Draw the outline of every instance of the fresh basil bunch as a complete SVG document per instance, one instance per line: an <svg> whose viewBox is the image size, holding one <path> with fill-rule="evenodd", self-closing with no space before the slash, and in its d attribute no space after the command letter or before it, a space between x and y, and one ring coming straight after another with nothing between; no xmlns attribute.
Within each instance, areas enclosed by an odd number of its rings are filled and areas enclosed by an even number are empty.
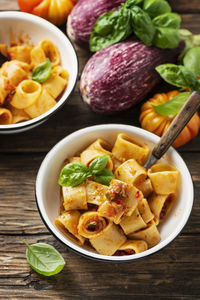
<svg viewBox="0 0 200 300"><path fill-rule="evenodd" d="M166 103L155 106L153 106L155 111L160 114L163 115L173 115L177 114L194 90L200 92L200 82L196 77L194 73L183 65L168 64L164 64L157 67L156 66L156 70L165 81L170 84L180 88L184 90L189 87L190 91L191 92L183 92L176 96L172 99Z"/></svg>
<svg viewBox="0 0 200 300"><path fill-rule="evenodd" d="M105 156L100 156L95 159L90 163L89 167L86 166L82 163L77 162L67 164L61 171L58 182L60 186L69 186L74 187L79 185L83 183L88 177L92 177L92 179L100 183L105 185L109 185L110 181L114 178L114 176L112 172L106 168L107 162L108 164L109 156L107 155L103 155Z"/></svg>
<svg viewBox="0 0 200 300"><path fill-rule="evenodd" d="M94 25L90 40L90 49L93 53L103 48L121 41L134 34L145 44L148 46L153 45L160 48L176 48L180 40L179 32L178 32L180 25L181 19L179 15L175 13L171 13L171 8L166 0L127 0L122 6L120 10L106 13L99 17Z"/></svg>

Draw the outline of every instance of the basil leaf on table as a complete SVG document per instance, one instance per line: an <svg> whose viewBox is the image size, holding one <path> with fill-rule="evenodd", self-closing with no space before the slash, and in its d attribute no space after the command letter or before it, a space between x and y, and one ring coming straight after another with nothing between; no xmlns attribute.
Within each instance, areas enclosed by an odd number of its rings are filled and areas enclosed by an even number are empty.
<svg viewBox="0 0 200 300"><path fill-rule="evenodd" d="M112 172L109 169L105 169L103 170L99 173L95 175L95 181L104 185L109 185L111 180L115 178Z"/></svg>
<svg viewBox="0 0 200 300"><path fill-rule="evenodd" d="M51 63L48 57L46 60L46 62L40 64L33 69L32 74L32 79L37 82L42 83L48 79L51 73Z"/></svg>
<svg viewBox="0 0 200 300"><path fill-rule="evenodd" d="M172 28L156 27L156 32L154 37L153 44L154 45L157 47L165 49L165 48L172 49L177 48L180 40L180 38L177 30Z"/></svg>
<svg viewBox="0 0 200 300"><path fill-rule="evenodd" d="M176 13L172 13L170 12L171 13L166 13L158 16L153 19L153 22L154 26L162 27L167 28L179 29L181 21L181 17Z"/></svg>
<svg viewBox="0 0 200 300"><path fill-rule="evenodd" d="M62 170L61 171L58 182L61 186L69 186L73 187L77 186L81 184L85 181L87 177L91 176L91 173L90 173L88 168L82 163L79 162L75 163L70 163L64 166Z"/></svg>
<svg viewBox="0 0 200 300"><path fill-rule="evenodd" d="M131 8L135 6L141 6L143 4L144 0L127 0L125 3L125 7L127 8Z"/></svg>
<svg viewBox="0 0 200 300"><path fill-rule="evenodd" d="M132 18L131 16L133 30L135 34L145 45L150 46L154 37L155 32L155 28L148 14L139 7L138 6L134 6L136 7L131 8L131 10Z"/></svg>
<svg viewBox="0 0 200 300"><path fill-rule="evenodd" d="M190 49L186 52L186 53L183 59L183 63L185 67L195 74L196 76L200 76L200 47L194 47Z"/></svg>
<svg viewBox="0 0 200 300"><path fill-rule="evenodd" d="M92 34L91 34L89 43L90 47L90 51L95 52L96 52L106 47L116 43L125 39L132 33L132 30L130 22L130 12L128 9L122 8L120 10L106 13L100 16L97 20L93 28Z"/></svg>
<svg viewBox="0 0 200 300"><path fill-rule="evenodd" d="M181 65L169 64L164 64L157 67L156 66L156 70L164 80L168 83L173 85L177 87L184 88L184 89L189 87L191 90L195 90L197 86L198 82L196 79L195 75L189 70L185 67Z"/></svg>
<svg viewBox="0 0 200 300"><path fill-rule="evenodd" d="M95 159L90 163L89 168L90 172L93 174L97 174L103 170L106 166L108 162L109 158L109 155L102 155L104 156L100 156Z"/></svg>
<svg viewBox="0 0 200 300"><path fill-rule="evenodd" d="M60 254L53 246L43 243L39 243L30 245L25 241L23 242L27 245L26 253L26 257L29 264L37 273L47 276L50 276L58 274L63 268L65 264L65 262L63 258Z"/></svg>
<svg viewBox="0 0 200 300"><path fill-rule="evenodd" d="M188 99L192 92L184 92L179 94L169 101L159 105L153 105L153 107L156 113L167 116L174 115L178 113Z"/></svg>
<svg viewBox="0 0 200 300"><path fill-rule="evenodd" d="M145 0L143 5L143 9L149 14L151 18L154 18L159 15L166 13L171 12L171 8L167 1L163 0Z"/></svg>

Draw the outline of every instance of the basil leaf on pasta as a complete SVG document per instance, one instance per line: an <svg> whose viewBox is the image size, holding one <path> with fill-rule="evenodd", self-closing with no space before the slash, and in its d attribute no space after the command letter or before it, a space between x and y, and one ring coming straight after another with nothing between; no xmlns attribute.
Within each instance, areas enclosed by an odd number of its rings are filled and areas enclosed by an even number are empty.
<svg viewBox="0 0 200 300"><path fill-rule="evenodd" d="M65 262L63 258L60 254L53 246L43 243L39 243L30 245L25 241L23 242L27 245L26 253L26 257L29 264L37 273L47 276L51 276L59 273L63 268L65 264Z"/></svg>
<svg viewBox="0 0 200 300"><path fill-rule="evenodd" d="M33 69L32 74L32 79L37 82L42 83L48 79L51 73L51 63L48 57L46 60L46 62L40 64Z"/></svg>
<svg viewBox="0 0 200 300"><path fill-rule="evenodd" d="M76 162L78 163L70 163L65 166L64 167L61 171L58 182L61 186L69 186L74 187L79 185L83 183L87 177L91 176L91 173L90 173L88 168L82 163Z"/></svg>
<svg viewBox="0 0 200 300"><path fill-rule="evenodd" d="M108 162L109 158L109 155L103 155L105 156L100 156L95 159L90 163L89 168L90 172L93 174L97 174L103 170L106 166Z"/></svg>
<svg viewBox="0 0 200 300"><path fill-rule="evenodd" d="M110 170L106 169L103 170L99 173L95 175L95 181L104 185L109 185L111 180L115 178L113 174Z"/></svg>

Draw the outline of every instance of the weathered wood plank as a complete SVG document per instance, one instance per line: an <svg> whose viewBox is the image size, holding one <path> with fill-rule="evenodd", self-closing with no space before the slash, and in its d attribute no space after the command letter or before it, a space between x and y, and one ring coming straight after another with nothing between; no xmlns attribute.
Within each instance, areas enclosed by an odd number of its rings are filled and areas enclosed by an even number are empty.
<svg viewBox="0 0 200 300"><path fill-rule="evenodd" d="M0 201L0 212L4 212L0 214L0 234L33 234L46 233L47 231L40 218L35 202L34 191L34 187L37 171L44 156L45 155L37 155L33 156L32 154L14 155L9 154L7 155L0 155L0 180L1 184ZM199 171L200 167L199 154L197 153L189 154L191 153L184 153L183 156L190 170L193 177L195 188L195 201L193 210L189 221L183 232L185 234L196 233L200 233L200 220L199 216L200 204L200 199L199 195L200 185Z"/></svg>
<svg viewBox="0 0 200 300"><path fill-rule="evenodd" d="M184 296L187 299L194 299L199 296L200 288L200 277L198 276L200 269L199 264L200 254L198 250L199 236L187 236L181 235L178 239L161 251L143 260L140 260L126 264L115 264L92 261L74 254L58 242L54 238L49 236L27 237L28 243L42 242L46 242L55 246L58 251L60 251L67 263L63 271L59 275L48 278L39 275L32 271L28 265L25 258L25 247L21 237L16 237L0 236L0 242L2 246L0 250L0 287L1 295L6 295L6 291L11 297L25 295L29 299L33 294L35 298L45 296L54 298L65 299L72 297L76 299L89 299L93 297L103 297L107 299L114 299L114 297L125 299L130 296L138 297L142 296L152 300L152 296L158 295L162 290L162 296L165 300L169 295L173 298Z"/></svg>

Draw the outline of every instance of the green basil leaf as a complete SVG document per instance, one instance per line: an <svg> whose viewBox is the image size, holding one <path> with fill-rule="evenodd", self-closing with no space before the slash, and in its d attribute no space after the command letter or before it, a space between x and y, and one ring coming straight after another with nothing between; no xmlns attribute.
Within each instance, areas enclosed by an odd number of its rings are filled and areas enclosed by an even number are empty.
<svg viewBox="0 0 200 300"><path fill-rule="evenodd" d="M200 76L200 47L194 47L190 49L186 52L186 53L183 59L183 63L186 68L192 72L197 76Z"/></svg>
<svg viewBox="0 0 200 300"><path fill-rule="evenodd" d="M95 181L102 184L107 185L109 185L111 180L115 178L113 174L110 170L106 169L103 170L99 173L95 175Z"/></svg>
<svg viewBox="0 0 200 300"><path fill-rule="evenodd" d="M37 82L42 83L48 79L51 73L51 63L48 57L46 60L46 62L40 64L33 69L32 74L32 79Z"/></svg>
<svg viewBox="0 0 200 300"><path fill-rule="evenodd" d="M169 101L159 105L153 105L153 107L156 112L157 113L161 115L166 115L168 116L177 114L188 99L192 92L184 92L179 94Z"/></svg>
<svg viewBox="0 0 200 300"><path fill-rule="evenodd" d="M167 13L160 15L154 18L153 21L154 26L168 28L179 29L181 21L181 16L176 13Z"/></svg>
<svg viewBox="0 0 200 300"><path fill-rule="evenodd" d="M69 186L73 187L77 186L81 184L85 181L87 177L91 176L91 173L90 173L88 168L83 163L75 162L74 163L70 163L64 166L64 167L61 171L58 182L60 186Z"/></svg>
<svg viewBox="0 0 200 300"><path fill-rule="evenodd" d="M180 40L184 40L185 44L184 50L181 53L178 58L178 60L179 64L183 64L183 59L185 55L189 49L198 46L200 46L200 34L196 35L193 35L189 30L185 29L179 29L179 32Z"/></svg>
<svg viewBox="0 0 200 300"><path fill-rule="evenodd" d="M136 7L131 8L132 20L132 22L133 30L135 34L142 42L148 46L150 46L154 37L155 32L155 28L151 20L151 19L147 13L143 11L140 7L134 6Z"/></svg>
<svg viewBox="0 0 200 300"><path fill-rule="evenodd" d="M103 155L105 156L100 156L95 159L90 163L89 168L90 172L93 174L97 174L101 172L106 166L108 162L109 158L109 155Z"/></svg>
<svg viewBox="0 0 200 300"><path fill-rule="evenodd" d="M163 0L145 0L143 5L143 9L148 13L151 18L154 18L159 15L166 13L171 12L171 8L167 1Z"/></svg>
<svg viewBox="0 0 200 300"><path fill-rule="evenodd" d="M27 246L26 253L26 257L29 264L37 273L47 276L51 276L59 273L63 268L65 264L65 262L63 258L60 254L53 246L44 243L40 243L29 245L25 240L24 242Z"/></svg>
<svg viewBox="0 0 200 300"><path fill-rule="evenodd" d="M170 64L164 64L157 67L156 66L156 70L164 80L168 83L173 85L177 87L184 88L184 89L190 86L191 90L195 90L197 83L197 81L195 75L189 70L185 67L180 65Z"/></svg>
<svg viewBox="0 0 200 300"><path fill-rule="evenodd" d="M90 39L89 46L90 44L90 51L95 52L96 52L102 49L125 39L132 33L132 30L130 20L130 11L127 9L122 8L121 10L106 13L100 16L95 23Z"/></svg>
<svg viewBox="0 0 200 300"><path fill-rule="evenodd" d="M169 49L173 49L178 47L180 39L179 35L178 30L172 28L156 27L156 32L154 37L153 44L154 45L159 48L165 49L165 48Z"/></svg>
<svg viewBox="0 0 200 300"><path fill-rule="evenodd" d="M131 8L135 6L141 6L143 4L144 0L127 0L125 4L126 9L127 8Z"/></svg>

